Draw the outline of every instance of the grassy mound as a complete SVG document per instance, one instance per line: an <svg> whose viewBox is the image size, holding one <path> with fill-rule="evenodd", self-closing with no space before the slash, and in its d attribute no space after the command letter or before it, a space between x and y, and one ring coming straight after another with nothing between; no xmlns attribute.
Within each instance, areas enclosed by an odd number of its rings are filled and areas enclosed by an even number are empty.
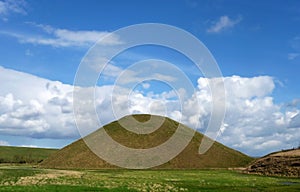
<svg viewBox="0 0 300 192"><path fill-rule="evenodd" d="M155 168L172 169L188 169L211 168L218 168L241 167L245 166L254 159L242 153L227 147L216 141L211 148L204 154L200 155L198 151L199 146L203 137L203 134L196 132L190 143L187 146L179 155L164 164ZM160 127L150 134L137 134L123 128L118 121L113 122L103 127L107 133L111 136L111 138L125 146L133 148L142 148L144 149L153 147L161 144L168 140L175 132L178 127L179 123L171 119L157 116L154 116L159 120L165 119L164 120ZM52 168L77 168L82 169L86 168L91 169L118 168L103 160L93 153L87 146L83 139L80 139L75 142L65 147L52 155L47 159L41 163L41 167ZM141 122L147 121L152 116L148 115L132 115L135 119ZM127 125L131 125L132 116L122 117L123 122L125 121ZM191 130L191 129L183 125L187 132ZM90 135L97 134L98 130ZM136 124L132 122L132 127ZM136 127L141 129L144 127Z"/></svg>

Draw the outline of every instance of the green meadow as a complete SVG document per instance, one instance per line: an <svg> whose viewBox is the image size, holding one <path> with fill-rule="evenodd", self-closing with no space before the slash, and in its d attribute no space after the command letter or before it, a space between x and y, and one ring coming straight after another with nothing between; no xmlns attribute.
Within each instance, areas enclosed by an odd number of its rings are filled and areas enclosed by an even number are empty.
<svg viewBox="0 0 300 192"><path fill-rule="evenodd" d="M47 169L34 168L30 166L18 166L0 165L0 191L60 191L154 191L172 191L176 192L185 191L300 191L300 178L271 177L243 174L238 171L221 169L217 170L212 169L208 170L121 170L112 169L100 170L69 170Z"/></svg>

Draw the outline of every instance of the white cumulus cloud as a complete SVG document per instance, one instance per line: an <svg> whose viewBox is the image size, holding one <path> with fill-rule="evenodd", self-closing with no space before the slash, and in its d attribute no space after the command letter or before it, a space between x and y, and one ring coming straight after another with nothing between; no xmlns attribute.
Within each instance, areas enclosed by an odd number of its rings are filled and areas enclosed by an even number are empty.
<svg viewBox="0 0 300 192"><path fill-rule="evenodd" d="M12 70L7 69L0 67L1 76L0 77L1 88L0 93L0 130L1 134L27 136L39 138L42 137L54 138L59 137L66 138L78 135L74 129L74 122L72 116L72 86L60 83L56 81L52 81Z"/></svg>

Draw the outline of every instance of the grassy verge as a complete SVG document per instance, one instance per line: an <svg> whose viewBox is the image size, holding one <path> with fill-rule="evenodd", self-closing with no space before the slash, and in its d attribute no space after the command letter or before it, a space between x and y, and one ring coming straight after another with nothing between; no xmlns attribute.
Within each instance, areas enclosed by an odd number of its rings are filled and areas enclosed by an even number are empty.
<svg viewBox="0 0 300 192"><path fill-rule="evenodd" d="M300 179L295 178L269 177L243 174L235 171L223 170L80 170L66 170L38 169L18 166L20 167L0 167L0 191L178 191L266 191L296 191L300 189Z"/></svg>

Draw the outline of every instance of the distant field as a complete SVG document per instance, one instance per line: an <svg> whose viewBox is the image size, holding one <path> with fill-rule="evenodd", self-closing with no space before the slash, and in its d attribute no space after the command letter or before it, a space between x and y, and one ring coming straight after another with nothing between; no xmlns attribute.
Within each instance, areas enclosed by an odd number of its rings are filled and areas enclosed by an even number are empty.
<svg viewBox="0 0 300 192"><path fill-rule="evenodd" d="M63 191L154 191L172 191L176 192L185 191L286 191L300 191L300 179L296 179L277 177L270 177L242 174L236 171L226 170L68 170L46 169L38 169L22 166L15 167L9 166L2 166L0 169L0 191Z"/></svg>
<svg viewBox="0 0 300 192"><path fill-rule="evenodd" d="M40 162L46 158L53 153L57 151L57 149L34 148L22 147L16 147L4 146L0 146L0 163L33 163L35 164Z"/></svg>

